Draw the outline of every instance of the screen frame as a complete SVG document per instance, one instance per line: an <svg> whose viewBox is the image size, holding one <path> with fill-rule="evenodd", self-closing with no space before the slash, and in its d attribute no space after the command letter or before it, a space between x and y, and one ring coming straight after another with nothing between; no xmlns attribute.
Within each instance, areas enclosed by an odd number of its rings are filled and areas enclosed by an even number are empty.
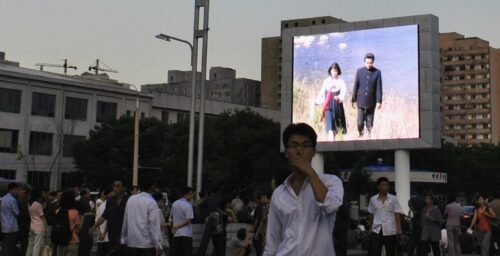
<svg viewBox="0 0 500 256"><path fill-rule="evenodd" d="M317 35L341 32L361 31L371 29L396 27L400 26L417 25L418 55L418 59L419 123L419 138L340 141L328 142L318 142L316 149L319 152L342 151L377 150L415 149L430 148L440 148L441 144L440 75L439 46L439 34L438 17L431 15L421 15L417 16L399 17L394 18L353 22L315 25L304 27L287 28L282 30L282 77L281 82L282 86L281 127L282 132L292 121L293 83L294 37L299 36ZM285 150L282 144L281 149Z"/></svg>

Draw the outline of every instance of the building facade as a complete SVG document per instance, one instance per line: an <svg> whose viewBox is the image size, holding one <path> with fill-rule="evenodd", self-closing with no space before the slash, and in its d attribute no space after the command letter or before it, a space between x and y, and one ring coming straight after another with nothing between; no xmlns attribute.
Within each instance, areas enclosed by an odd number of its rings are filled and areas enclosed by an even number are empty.
<svg viewBox="0 0 500 256"><path fill-rule="evenodd" d="M73 77L23 68L4 62L0 62L0 176L7 178L26 181L34 186L45 186L55 189L65 184L66 174L74 170L71 147L75 142L88 138L90 130L104 121L117 118L122 115L134 115L137 96L140 100L140 108L141 116L149 116L152 108L151 103L153 96L131 90L129 85L113 82L106 82L79 77Z"/></svg>
<svg viewBox="0 0 500 256"><path fill-rule="evenodd" d="M69 76L19 67L19 63L5 60L5 53L0 54L0 177L25 181L35 187L40 186L48 187L52 190L66 186L71 172L75 171L71 147L76 142L88 138L89 132L106 120L116 119L123 115L133 116L138 96L140 101L139 108L142 117L154 117L166 123L174 123L182 119L189 119L190 97L160 90L149 90L146 85L141 92L130 89L131 85L112 80L104 74L96 76L86 73L80 76ZM278 111L234 104L219 101L205 100L206 115L214 115L238 109L248 108L278 122L280 117ZM199 99L196 107L199 109Z"/></svg>
<svg viewBox="0 0 500 256"><path fill-rule="evenodd" d="M490 47L489 42L479 38L467 38L457 33L440 33L442 99L442 134L455 140L458 144L467 145L486 143L499 144L500 138L500 50Z"/></svg>
<svg viewBox="0 0 500 256"><path fill-rule="evenodd" d="M208 100L219 101L227 103L259 107L261 98L260 95L260 81L244 78L236 78L236 70L224 67L212 67L209 71L209 79L205 81L205 98ZM183 96L190 96L191 92L192 82L191 71L170 70L168 73L168 83L152 84L148 84L141 86L146 90L152 92L152 91L178 95ZM196 97L200 98L200 83L197 83L196 92ZM201 73L197 73L197 81L201 81Z"/></svg>

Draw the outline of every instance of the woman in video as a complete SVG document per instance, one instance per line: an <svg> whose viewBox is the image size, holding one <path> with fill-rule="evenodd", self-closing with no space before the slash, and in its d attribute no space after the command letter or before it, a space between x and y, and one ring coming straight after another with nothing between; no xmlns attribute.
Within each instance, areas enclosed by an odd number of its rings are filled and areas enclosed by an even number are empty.
<svg viewBox="0 0 500 256"><path fill-rule="evenodd" d="M329 77L324 80L318 96L315 103L323 106L321 121L325 120L325 125L327 133L327 139L330 141L334 141L337 132L347 133L345 114L343 105L346 95L346 86L344 80L340 78L341 72L340 66L335 62L330 65L328 69Z"/></svg>

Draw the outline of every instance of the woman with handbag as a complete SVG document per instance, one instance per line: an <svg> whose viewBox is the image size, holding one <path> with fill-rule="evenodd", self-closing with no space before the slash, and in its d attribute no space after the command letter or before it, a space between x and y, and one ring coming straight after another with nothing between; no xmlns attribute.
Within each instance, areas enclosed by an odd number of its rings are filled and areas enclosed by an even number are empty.
<svg viewBox="0 0 500 256"><path fill-rule="evenodd" d="M478 239L478 243L481 244L481 256L489 256L489 250L491 235L491 226L488 218L496 218L496 215L492 208L489 208L486 203L485 196L479 195L476 200L477 206L476 210L469 229L472 230L474 227L476 230Z"/></svg>

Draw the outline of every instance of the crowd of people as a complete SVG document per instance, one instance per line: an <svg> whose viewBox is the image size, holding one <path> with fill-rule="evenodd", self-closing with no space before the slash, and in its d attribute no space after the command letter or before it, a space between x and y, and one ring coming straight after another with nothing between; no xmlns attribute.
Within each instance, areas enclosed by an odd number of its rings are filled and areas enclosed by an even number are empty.
<svg viewBox="0 0 500 256"><path fill-rule="evenodd" d="M65 190L48 192L47 189L30 189L15 182L8 184L8 191L1 199L0 220L3 240L1 255L21 255L34 256L45 255L43 250L50 250L50 255L67 256L81 256L90 255L95 242L98 256L117 255L206 255L210 240L213 246L213 255L226 255L226 247L231 255L248 255L257 253L262 254L264 243L268 204L270 195L256 191L253 196L248 197L243 194L231 196L224 191L212 190L208 193L200 192L198 199L193 201L194 189L187 187L177 200L169 199L166 193L161 193L153 181L143 181L141 186L128 189L124 180L116 179L110 188L102 189L98 194L90 195L89 190L76 187ZM206 225L202 241L197 250L193 252L192 227L194 223ZM226 227L228 223L246 223L249 229L243 228L228 242Z"/></svg>
<svg viewBox="0 0 500 256"><path fill-rule="evenodd" d="M168 198L166 193L161 192L153 179L142 179L139 187L132 186L127 190L127 183L121 179L115 179L110 188L103 189L94 198L88 190L77 187L70 189L50 192L46 189L30 189L15 182L8 184L8 193L1 198L0 219L3 243L1 256L35 256L46 255L69 256L89 256L95 241L98 256L113 256L206 255L211 241L215 256L285 255L347 255L347 230L350 219L349 208L342 181L334 175L316 173L310 164L315 152L317 136L312 128L305 124L291 124L283 133L285 156L290 164L289 168L276 170L273 174L271 193L256 191L252 195L223 190L218 186L208 192L201 191L195 201L195 191L187 186L178 198ZM431 250L434 256L444 254L440 245L442 230L446 230L448 255L461 255L459 237L463 224L460 219L461 207L453 195L448 196L448 204L440 207L432 193L413 197L407 202L411 213L405 214L396 196L390 193L390 184L388 178L382 177L376 181L378 192L369 200L366 228L368 235L368 255L379 256L384 249L386 255L427 255ZM500 211L500 195L489 201L480 194L476 199L476 206L473 217L467 232L477 234L482 256L495 254L500 244L500 222L496 216ZM193 249L193 223L204 224L203 236L198 247ZM227 224L244 223L234 237L228 237ZM411 218L411 225L404 225L407 218Z"/></svg>

